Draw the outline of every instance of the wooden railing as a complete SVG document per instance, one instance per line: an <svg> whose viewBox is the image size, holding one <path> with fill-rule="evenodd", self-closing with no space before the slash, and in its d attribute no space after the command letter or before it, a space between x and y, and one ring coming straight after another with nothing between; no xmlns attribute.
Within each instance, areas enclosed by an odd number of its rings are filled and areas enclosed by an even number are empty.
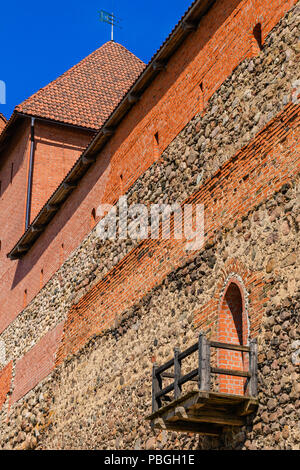
<svg viewBox="0 0 300 470"><path fill-rule="evenodd" d="M162 407L162 400L169 401L173 401L167 395L174 390L174 401L181 397L182 390L182 386L189 381L193 381L198 382L198 387L200 391L205 391L210 392L211 374L217 374L244 377L249 380L248 387L249 395L253 397L257 396L257 344L256 339L250 340L250 347L246 346L230 344L207 340L204 334L200 334L198 342L181 353L178 347L174 349L174 358L170 360L162 366L153 365L152 382L152 412L154 413ZM212 367L210 358L211 352L211 348L225 349L249 354L249 371L242 371ZM198 367L183 376L181 370L182 361L198 350ZM163 389L162 382L163 378L171 378L175 381ZM174 366L174 373L170 373L164 372Z"/></svg>

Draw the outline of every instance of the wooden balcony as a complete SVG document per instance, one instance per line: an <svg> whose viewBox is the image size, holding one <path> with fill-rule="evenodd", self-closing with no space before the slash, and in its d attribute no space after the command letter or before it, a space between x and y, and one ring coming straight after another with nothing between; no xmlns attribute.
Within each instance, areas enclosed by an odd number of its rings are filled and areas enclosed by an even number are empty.
<svg viewBox="0 0 300 470"><path fill-rule="evenodd" d="M152 414L146 418L151 421L151 427L181 432L196 433L204 435L216 436L221 434L226 426L244 426L246 416L255 412L258 406L257 393L257 345L256 340L252 340L249 347L245 346L208 341L204 335L200 334L198 342L182 353L178 348L174 348L174 358L159 367L154 363L152 381ZM211 348L231 350L249 354L249 371L244 371L224 369L211 366ZM247 378L247 395L236 395L216 392L211 390L211 380L213 374L219 374ZM182 361L198 351L198 367L185 375L181 373ZM183 385L191 382L196 382L196 390L182 392ZM172 383L163 388L162 383L163 379L173 379ZM165 372L173 367L174 373ZM172 399L170 393L174 394Z"/></svg>

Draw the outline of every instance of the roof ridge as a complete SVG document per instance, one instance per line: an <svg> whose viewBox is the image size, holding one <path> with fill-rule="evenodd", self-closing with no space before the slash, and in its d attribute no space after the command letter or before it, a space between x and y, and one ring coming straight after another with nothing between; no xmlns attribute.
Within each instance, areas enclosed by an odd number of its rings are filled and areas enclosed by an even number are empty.
<svg viewBox="0 0 300 470"><path fill-rule="evenodd" d="M110 40L103 44L101 47L110 43L114 44L120 47L133 56L142 64L146 65L141 59L128 49L122 44L117 42L113 40ZM99 47L98 51L100 49Z"/></svg>

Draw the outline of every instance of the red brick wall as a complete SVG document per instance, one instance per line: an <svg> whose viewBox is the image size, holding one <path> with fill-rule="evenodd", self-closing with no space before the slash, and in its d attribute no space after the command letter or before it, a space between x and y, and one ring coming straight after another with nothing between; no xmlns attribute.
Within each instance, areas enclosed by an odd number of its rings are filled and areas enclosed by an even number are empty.
<svg viewBox="0 0 300 470"><path fill-rule="evenodd" d="M11 243L18 239L23 233L24 229L24 206L26 198L27 164L29 145L29 123L24 121L15 132L13 140L5 150L1 152L0 165L0 178L1 184L0 207L0 237L2 240L2 246L5 251L5 257Z"/></svg>
<svg viewBox="0 0 300 470"><path fill-rule="evenodd" d="M198 112L237 65L246 57L253 54L253 29L259 21L262 26L262 38L266 36L287 10L295 4L296 0L274 0L267 2L263 0L224 0L216 3L196 32L190 35L186 41L171 59L165 71L161 73L144 94L141 99L121 123L115 135L102 152L96 163L83 179L79 187L75 190L35 245L22 260L13 262L9 267L8 278L0 296L0 301L6 316L0 314L0 333L16 316L23 309L24 292L26 288L28 303L40 290L40 272L44 272L43 280L45 284L59 267L62 261L68 257L90 230L90 212L101 203L115 203L121 192L120 173L123 177L123 193L127 190L133 183L153 162L191 119ZM154 134L159 131L158 153L154 149ZM9 244L12 248L14 237L9 236ZM64 259L61 254L61 244L64 245ZM203 83L203 94L200 88L200 83Z"/></svg>
<svg viewBox="0 0 300 470"><path fill-rule="evenodd" d="M15 373L13 393L11 399L11 405L17 401L32 389L52 371L55 363L55 355L62 335L63 327L63 323L60 323L52 330L47 333L38 344L33 347L27 354L17 361L15 368Z"/></svg>
<svg viewBox="0 0 300 470"><path fill-rule="evenodd" d="M12 371L13 363L11 362L5 366L1 371L0 369L0 411L7 398L7 395L10 390L12 375Z"/></svg>
<svg viewBox="0 0 300 470"><path fill-rule="evenodd" d="M7 259L6 255L11 248L11 244L18 240L23 233L24 229L26 196L27 176L27 166L29 151L29 126L28 122L23 122L21 126L15 131L14 138L7 149L1 152L0 165L1 197L0 195L0 238L1 242L0 259L0 321L6 316L5 303L13 302L12 308L16 308L14 299L9 296L12 289L14 276L15 266ZM19 309L22 305L20 301Z"/></svg>
<svg viewBox="0 0 300 470"><path fill-rule="evenodd" d="M15 134L7 149L2 153L0 163L0 179L1 185L0 208L0 324L4 328L12 319L7 315L8 311L15 316L25 307L30 298L30 281L40 279L35 287L35 292L44 286L45 278L41 281L41 270L45 271L47 276L48 272L43 263L37 272L28 274L28 281L19 285L19 274L22 269L23 263L10 261L6 255L24 232L27 194L30 146L30 121L25 119ZM33 218L54 191L92 137L91 133L68 127L36 121L35 126L35 142L32 201L31 214ZM34 256L31 260L34 265L37 261ZM14 298L17 290L18 297ZM25 276L23 271L21 277Z"/></svg>
<svg viewBox="0 0 300 470"><path fill-rule="evenodd" d="M34 219L42 207L56 189L62 180L87 146L94 134L90 132L83 130L65 126L61 126L40 121L36 121L35 126L35 141L34 164L32 188L31 221Z"/></svg>

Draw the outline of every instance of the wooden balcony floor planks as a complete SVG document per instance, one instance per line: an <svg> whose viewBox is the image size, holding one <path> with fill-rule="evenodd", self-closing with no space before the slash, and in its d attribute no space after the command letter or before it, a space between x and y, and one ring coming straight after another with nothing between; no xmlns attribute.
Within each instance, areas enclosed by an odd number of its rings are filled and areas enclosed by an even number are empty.
<svg viewBox="0 0 300 470"><path fill-rule="evenodd" d="M151 422L151 426L156 428L181 432L191 432L206 435L216 436L222 433L224 426L241 426L245 424L245 417L250 414L255 412L258 406L258 401L256 398L237 395L229 395L222 393L214 392L192 391L169 403L147 417Z"/></svg>

